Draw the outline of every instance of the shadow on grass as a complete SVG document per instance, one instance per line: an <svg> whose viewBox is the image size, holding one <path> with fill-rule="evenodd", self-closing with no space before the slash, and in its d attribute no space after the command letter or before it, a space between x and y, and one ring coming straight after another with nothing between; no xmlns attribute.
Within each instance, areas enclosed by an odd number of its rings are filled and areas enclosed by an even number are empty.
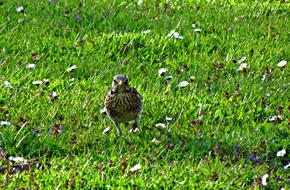
<svg viewBox="0 0 290 190"><path fill-rule="evenodd" d="M121 137L117 137L113 134L106 136L98 136L94 139L88 140L84 140L80 139L70 145L61 143L61 139L53 141L48 141L44 142L40 139L34 141L27 144L23 143L11 153L26 158L36 158L45 157L49 159L53 157L82 156L88 153L95 154L101 154L105 157L115 155L129 154L133 153L142 155L151 153L153 150L161 159L163 156L176 158L179 157L183 159L189 154L193 156L197 159L203 159L207 154L216 155L236 156L236 146L229 144L226 142L222 142L215 138L205 137L199 137L187 135L166 134L162 134L158 140L161 142L155 143L151 140L155 137L150 133L142 133L130 134L125 134ZM3 147L4 151L5 147Z"/></svg>

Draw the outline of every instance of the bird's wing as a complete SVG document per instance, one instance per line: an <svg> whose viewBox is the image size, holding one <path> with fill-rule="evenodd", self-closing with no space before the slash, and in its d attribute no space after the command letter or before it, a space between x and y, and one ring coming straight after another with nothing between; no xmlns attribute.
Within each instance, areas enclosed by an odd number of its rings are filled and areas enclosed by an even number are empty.
<svg viewBox="0 0 290 190"><path fill-rule="evenodd" d="M136 89L132 87L131 89L132 89L131 93L138 95L141 99L142 101L143 99L141 95L140 95Z"/></svg>
<svg viewBox="0 0 290 190"><path fill-rule="evenodd" d="M142 97L135 88L132 88L131 93L130 91L132 100L131 104L132 102L132 108L139 113L142 111L142 106L143 108L142 101Z"/></svg>
<svg viewBox="0 0 290 190"><path fill-rule="evenodd" d="M104 105L106 106L107 103L112 101L112 93L113 95L112 90L109 90L106 94L104 100Z"/></svg>

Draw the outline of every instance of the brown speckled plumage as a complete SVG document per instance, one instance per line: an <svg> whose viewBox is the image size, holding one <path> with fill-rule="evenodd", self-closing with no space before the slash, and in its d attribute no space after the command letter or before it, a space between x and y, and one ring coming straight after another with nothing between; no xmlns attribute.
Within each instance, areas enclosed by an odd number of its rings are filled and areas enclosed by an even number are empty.
<svg viewBox="0 0 290 190"><path fill-rule="evenodd" d="M108 116L114 123L118 131L118 134L121 135L121 131L119 127L120 123L126 123L126 122L134 120L135 121L133 126L134 132L138 127L138 122L139 116L142 110L142 100L141 96L137 91L135 88L130 87L127 76L122 75L116 75L113 79L112 85L112 89L107 92L104 103L106 113Z"/></svg>

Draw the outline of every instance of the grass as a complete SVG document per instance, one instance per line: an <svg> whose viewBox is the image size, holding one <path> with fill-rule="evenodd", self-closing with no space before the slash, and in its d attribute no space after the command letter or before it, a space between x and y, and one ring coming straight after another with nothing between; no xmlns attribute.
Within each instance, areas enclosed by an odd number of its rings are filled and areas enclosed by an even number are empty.
<svg viewBox="0 0 290 190"><path fill-rule="evenodd" d="M7 189L24 188L41 189L176 189L270 189L289 188L289 170L282 167L289 163L289 144L290 80L289 63L282 67L276 65L282 60L290 61L290 45L289 2L269 1L177 1L165 3L161 1L143 1L143 6L138 6L136 1L45 1L5 1L0 1L0 51L0 121L9 121L11 125L0 125L0 188ZM140 124L141 128L137 134L131 134L122 126L124 134L121 138L116 137L116 130L112 127L108 134L101 134L106 127L103 122L103 117L98 111L103 108L103 99L110 87L113 76L120 73L128 75L130 82L143 96L144 106ZM165 130L155 129L155 123L166 123L166 116L172 118ZM160 68L167 68L166 76L173 76L171 82L157 75ZM173 29L185 38L181 40L166 37ZM239 60L246 56L247 70L239 71ZM24 158L26 163L14 163L9 156ZM49 83L33 86L32 81L49 79ZM262 185L261 179L265 173L269 174L266 187ZM176 87L183 80L190 82L185 88ZM138 163L142 168L134 173L129 170ZM287 150L284 157L277 157L276 153L283 149ZM269 122L269 117L277 115L282 117ZM15 10L22 5L25 13L19 13ZM74 70L67 73L67 69L74 65L78 67ZM151 143L153 138L160 139L160 144ZM36 65L35 69L25 68L32 63ZM8 81L13 88L6 87L3 81ZM192 24L202 30L195 33ZM57 92L57 98L51 96L51 92ZM107 125L113 126L107 119ZM150 30L148 34L141 33ZM265 74L265 80L260 79Z"/></svg>

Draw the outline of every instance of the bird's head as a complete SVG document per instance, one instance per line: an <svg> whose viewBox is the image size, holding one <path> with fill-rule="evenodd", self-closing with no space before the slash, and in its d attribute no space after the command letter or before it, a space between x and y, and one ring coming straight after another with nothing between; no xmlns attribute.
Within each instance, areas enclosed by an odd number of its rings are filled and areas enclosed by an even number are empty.
<svg viewBox="0 0 290 190"><path fill-rule="evenodd" d="M128 77L123 75L117 75L113 77L112 88L114 92L122 93L130 91L130 86L128 81Z"/></svg>

